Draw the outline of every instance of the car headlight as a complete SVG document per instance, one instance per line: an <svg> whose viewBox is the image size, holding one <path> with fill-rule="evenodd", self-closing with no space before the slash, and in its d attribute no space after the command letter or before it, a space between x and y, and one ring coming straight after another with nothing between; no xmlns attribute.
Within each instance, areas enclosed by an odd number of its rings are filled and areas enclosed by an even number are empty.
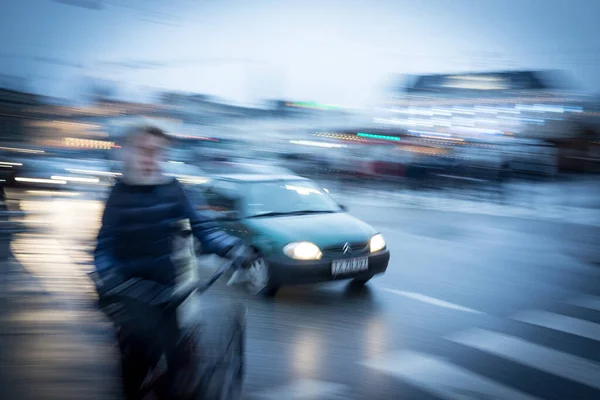
<svg viewBox="0 0 600 400"><path fill-rule="evenodd" d="M384 238L382 234L378 233L371 238L369 244L371 253L376 252L382 250L386 247L386 243Z"/></svg>
<svg viewBox="0 0 600 400"><path fill-rule="evenodd" d="M318 260L323 256L318 246L310 242L295 242L287 245L283 248L284 254L293 259L300 260Z"/></svg>

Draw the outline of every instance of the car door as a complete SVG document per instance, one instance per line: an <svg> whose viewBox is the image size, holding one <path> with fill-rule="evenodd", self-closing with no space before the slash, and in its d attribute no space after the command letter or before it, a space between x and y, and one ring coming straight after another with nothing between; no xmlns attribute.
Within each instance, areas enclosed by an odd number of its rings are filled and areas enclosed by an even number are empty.
<svg viewBox="0 0 600 400"><path fill-rule="evenodd" d="M227 189L218 185L209 186L204 193L204 199L206 203L204 209L208 209L219 224L227 233L246 239L248 233L241 221L241 209L240 198L236 194L235 190ZM237 216L233 215L235 213L239 214Z"/></svg>

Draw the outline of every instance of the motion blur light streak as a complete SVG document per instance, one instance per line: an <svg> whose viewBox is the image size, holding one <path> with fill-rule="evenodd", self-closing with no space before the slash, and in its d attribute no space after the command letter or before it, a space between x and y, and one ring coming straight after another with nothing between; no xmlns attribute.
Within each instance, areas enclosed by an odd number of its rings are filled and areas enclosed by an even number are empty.
<svg viewBox="0 0 600 400"><path fill-rule="evenodd" d="M2 147L0 147L0 150L5 150L19 152L25 153L29 153L36 154L45 153L45 151L43 150L24 149L22 148Z"/></svg>
<svg viewBox="0 0 600 400"><path fill-rule="evenodd" d="M204 177L192 176L169 173L165 173L164 175L173 177L177 179L179 181L183 183L196 184L205 184L211 181L209 180L211 179Z"/></svg>
<svg viewBox="0 0 600 400"><path fill-rule="evenodd" d="M42 312L28 312L17 315L12 317L11 322L44 321L61 322L69 321L73 323L78 321L77 320L78 313L74 313L67 310L56 310L52 313Z"/></svg>
<svg viewBox="0 0 600 400"><path fill-rule="evenodd" d="M219 139L206 137L189 135L177 134L171 133L170 136L181 139L191 139L203 141L219 142Z"/></svg>
<svg viewBox="0 0 600 400"><path fill-rule="evenodd" d="M112 148L118 147L115 142L111 142L98 140L75 138L65 137L64 140L65 145L69 147L82 148L88 148L101 149L108 150Z"/></svg>
<svg viewBox="0 0 600 400"><path fill-rule="evenodd" d="M358 131L357 136L362 137L374 139L383 140L395 141L399 141L402 140L398 137L381 135L372 134L360 132L359 133Z"/></svg>
<svg viewBox="0 0 600 400"><path fill-rule="evenodd" d="M342 148L347 147L346 145L329 143L303 140L290 140L289 143L300 145L328 148Z"/></svg>
<svg viewBox="0 0 600 400"><path fill-rule="evenodd" d="M67 181L61 180L46 179L30 178L20 177L16 177L15 180L19 182L38 183L59 184L67 184Z"/></svg>
<svg viewBox="0 0 600 400"><path fill-rule="evenodd" d="M71 182L90 183L99 183L99 179L95 178L85 178L75 177L55 176L51 176L51 179L56 180Z"/></svg>
<svg viewBox="0 0 600 400"><path fill-rule="evenodd" d="M314 133L313 136L330 138L342 140L359 142L364 143L368 143L370 142L366 139L358 137L357 136L352 134L336 133Z"/></svg>
<svg viewBox="0 0 600 400"><path fill-rule="evenodd" d="M52 191L50 191L28 190L27 189L26 193L31 195L44 196L57 196L72 197L76 197L81 195L81 193L75 192Z"/></svg>
<svg viewBox="0 0 600 400"><path fill-rule="evenodd" d="M68 169L64 169L68 172L77 173L94 175L109 176L121 176L122 174L123 173L111 172L104 171L90 170L78 169L74 169L66 168Z"/></svg>

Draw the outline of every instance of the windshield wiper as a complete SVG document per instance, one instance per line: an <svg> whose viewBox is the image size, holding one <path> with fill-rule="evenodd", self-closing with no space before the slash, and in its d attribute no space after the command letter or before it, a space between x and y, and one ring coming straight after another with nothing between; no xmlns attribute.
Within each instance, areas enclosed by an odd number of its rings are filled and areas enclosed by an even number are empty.
<svg viewBox="0 0 600 400"><path fill-rule="evenodd" d="M278 216L302 215L310 214L323 213L333 213L336 211L328 210L298 210L300 211L284 212L271 212L253 215L251 218L263 217Z"/></svg>
<svg viewBox="0 0 600 400"><path fill-rule="evenodd" d="M281 212L270 212L266 213L258 214L250 216L250 218L264 217L275 216L289 215L289 213Z"/></svg>

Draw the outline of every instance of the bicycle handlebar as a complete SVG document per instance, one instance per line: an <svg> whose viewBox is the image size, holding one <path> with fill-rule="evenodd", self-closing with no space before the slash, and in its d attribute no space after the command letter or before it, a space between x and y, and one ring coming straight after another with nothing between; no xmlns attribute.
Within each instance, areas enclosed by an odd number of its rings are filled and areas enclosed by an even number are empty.
<svg viewBox="0 0 600 400"><path fill-rule="evenodd" d="M174 310L186 301L190 296L196 292L202 293L209 289L223 274L233 266L233 262L228 260L222 264L212 276L205 282L195 282L174 295L174 296L165 308L166 311Z"/></svg>
<svg viewBox="0 0 600 400"><path fill-rule="evenodd" d="M102 295L100 301L105 304L114 303L125 301L135 301L141 303L146 303L151 306L154 305L159 307L166 311L170 311L174 310L186 301L190 296L196 292L202 293L209 289L220 277L234 265L233 261L227 260L221 264L214 274L206 281L193 282L178 290L174 293L170 293L171 288L165 287L161 289L162 284L138 279L129 280L112 288ZM98 272L87 272L91 280L97 283ZM136 295L127 295L126 290L129 290L136 293ZM149 292L150 294L144 296L144 292ZM166 293L167 298L163 297ZM146 285L146 289L142 288Z"/></svg>

